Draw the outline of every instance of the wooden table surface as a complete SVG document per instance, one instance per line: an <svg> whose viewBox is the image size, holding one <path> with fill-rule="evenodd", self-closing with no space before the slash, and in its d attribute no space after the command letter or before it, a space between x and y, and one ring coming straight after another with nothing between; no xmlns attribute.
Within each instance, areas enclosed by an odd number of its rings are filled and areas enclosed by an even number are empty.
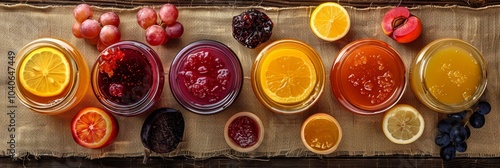
<svg viewBox="0 0 500 168"><path fill-rule="evenodd" d="M445 162L439 158L428 156L397 156L372 157L352 156L328 158L285 158L281 157L275 158L263 158L259 160L236 160L222 157L203 160L195 160L188 158L150 158L147 164L143 164L143 158L107 158L90 160L85 158L77 158L73 157L67 158L39 157L29 156L22 160L12 161L11 157L0 157L0 167L99 167L498 167L500 164L500 158L457 158L451 161ZM475 8L493 5L500 5L500 0L436 0L434 1L424 0L339 0L337 2L343 5L358 7L395 6L399 5L404 6L435 5L440 6L453 5L466 6ZM269 6L278 7L301 6L315 6L328 0L229 0L177 0L169 2L179 6ZM150 0L84 0L87 4L104 7L130 8L147 5L160 5L170 1ZM0 0L0 3L9 5L18 4L28 4L37 6L58 5L67 5L71 6L84 2L73 0Z"/></svg>

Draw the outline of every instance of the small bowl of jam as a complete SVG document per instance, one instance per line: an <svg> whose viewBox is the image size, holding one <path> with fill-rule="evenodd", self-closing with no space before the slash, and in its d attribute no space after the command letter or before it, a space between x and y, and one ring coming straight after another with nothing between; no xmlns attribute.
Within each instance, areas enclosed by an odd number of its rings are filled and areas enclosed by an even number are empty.
<svg viewBox="0 0 500 168"><path fill-rule="evenodd" d="M172 62L169 73L169 82L172 93L177 102L185 108L195 113L202 114L211 114L219 112L230 106L235 100L239 94L243 83L243 72L240 61L234 52L225 45L219 42L210 40L201 40L192 43L184 47L177 55Z"/></svg>
<svg viewBox="0 0 500 168"><path fill-rule="evenodd" d="M224 135L226 143L234 150L241 152L250 152L254 150L259 147L263 140L264 136L264 128L262 123L258 116L250 112L240 112L236 114L229 118L225 125L224 130Z"/></svg>
<svg viewBox="0 0 500 168"><path fill-rule="evenodd" d="M301 137L302 141L306 148L315 153L324 155L329 154L335 151L339 145L341 141L342 137L342 130L337 120L330 115L325 113L316 113L305 120L301 128Z"/></svg>

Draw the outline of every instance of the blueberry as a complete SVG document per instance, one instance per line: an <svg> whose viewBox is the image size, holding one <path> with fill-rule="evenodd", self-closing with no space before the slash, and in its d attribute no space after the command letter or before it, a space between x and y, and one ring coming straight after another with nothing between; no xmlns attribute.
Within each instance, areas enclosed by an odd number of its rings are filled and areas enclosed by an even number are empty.
<svg viewBox="0 0 500 168"><path fill-rule="evenodd" d="M482 101L477 104L476 112L480 114L485 115L489 114L491 110L491 106L488 102L484 101Z"/></svg>
<svg viewBox="0 0 500 168"><path fill-rule="evenodd" d="M450 131L449 134L451 141L458 144L464 142L466 140L467 136L467 132L465 128L465 127L458 125L454 126L453 126Z"/></svg>
<svg viewBox="0 0 500 168"><path fill-rule="evenodd" d="M450 144L449 144L446 146L441 148L440 152L440 156L444 161L448 161L453 159L454 158L456 153L456 149L454 145Z"/></svg>
<svg viewBox="0 0 500 168"><path fill-rule="evenodd" d="M475 112L470 116L469 120L469 124L473 127L476 128L480 128L484 126L485 122L485 118L484 115L481 114L477 112Z"/></svg>
<svg viewBox="0 0 500 168"><path fill-rule="evenodd" d="M446 133L439 133L435 138L435 142L438 146L442 147L447 145L450 144L451 139L450 138L448 134Z"/></svg>
<svg viewBox="0 0 500 168"><path fill-rule="evenodd" d="M467 139L471 136L471 132L469 127L467 126L465 126L465 129L467 134L466 139Z"/></svg>
<svg viewBox="0 0 500 168"><path fill-rule="evenodd" d="M448 118L441 120L438 124L438 130L443 133L449 133L452 127L456 125L460 125L461 121L457 119L453 118Z"/></svg>
<svg viewBox="0 0 500 168"><path fill-rule="evenodd" d="M465 152L467 150L467 146L466 142L463 142L459 144L455 144L456 150L458 152Z"/></svg>
<svg viewBox="0 0 500 168"><path fill-rule="evenodd" d="M457 119L462 120L466 117L467 111L462 111L462 112L450 114L446 115L449 117L447 118L453 118Z"/></svg>

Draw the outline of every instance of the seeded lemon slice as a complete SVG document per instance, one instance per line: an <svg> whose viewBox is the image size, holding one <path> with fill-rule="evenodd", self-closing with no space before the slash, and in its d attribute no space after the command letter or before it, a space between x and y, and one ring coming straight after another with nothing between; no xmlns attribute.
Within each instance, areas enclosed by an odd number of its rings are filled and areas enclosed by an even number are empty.
<svg viewBox="0 0 500 168"><path fill-rule="evenodd" d="M292 104L300 102L306 99L311 93L316 83L316 72L313 64L307 55L300 51L295 49L278 49L268 55L263 62L260 76L262 83L261 83L264 93L273 101L284 104Z"/></svg>
<svg viewBox="0 0 500 168"><path fill-rule="evenodd" d="M404 104L400 104L395 106L388 111L386 113L383 120L383 131L386 137L391 141L397 144L408 144L413 142L417 140L422 134L424 130L424 124L425 126L424 120L422 116L416 109L409 105Z"/></svg>
<svg viewBox="0 0 500 168"><path fill-rule="evenodd" d="M50 47L41 47L31 52L21 63L19 71L20 75L19 76L22 87L29 92L34 95L42 97L48 97L57 95L63 92L67 86L69 82L70 78L70 70L69 63L67 59L60 51Z"/></svg>
<svg viewBox="0 0 500 168"><path fill-rule="evenodd" d="M310 26L312 31L320 38L327 41L335 41L345 36L348 32L350 28L350 18L345 8L337 3L331 2L327 2L322 4L315 8L315 9L312 13L310 19Z"/></svg>

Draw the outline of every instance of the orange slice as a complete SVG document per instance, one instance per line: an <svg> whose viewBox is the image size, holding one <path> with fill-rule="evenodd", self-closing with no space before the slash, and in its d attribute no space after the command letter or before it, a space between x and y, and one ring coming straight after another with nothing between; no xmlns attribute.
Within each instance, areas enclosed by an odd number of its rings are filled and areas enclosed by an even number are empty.
<svg viewBox="0 0 500 168"><path fill-rule="evenodd" d="M350 18L345 8L337 3L331 2L326 2L316 7L312 14L310 18L310 26L313 32L320 38L327 41L335 41L345 36L348 32L350 28Z"/></svg>
<svg viewBox="0 0 500 168"><path fill-rule="evenodd" d="M82 110L73 118L71 126L72 135L74 140L80 145L84 147L91 148L101 148L106 146L112 142L116 136L118 131L118 128L116 120L111 114L98 108L93 107L89 107Z"/></svg>
<svg viewBox="0 0 500 168"><path fill-rule="evenodd" d="M395 106L388 111L386 113L383 120L383 131L386 137L392 142L399 144L408 144L413 142L417 140L422 134L424 130L424 124L425 126L424 120L422 116L416 109L409 105L404 104L400 104Z"/></svg>
<svg viewBox="0 0 500 168"><path fill-rule="evenodd" d="M264 93L272 100L278 103L287 104L292 104L300 102L308 98L313 90L316 83L316 72L313 63L305 53L295 49L278 49L271 52L265 59L262 64L262 68L260 72L261 83Z"/></svg>
<svg viewBox="0 0 500 168"><path fill-rule="evenodd" d="M66 57L59 50L49 47L42 47L30 52L22 62L19 70L20 76L20 82L23 88L32 94L42 97L48 97L57 95L63 92L68 85L70 80L70 66L68 61Z"/></svg>

